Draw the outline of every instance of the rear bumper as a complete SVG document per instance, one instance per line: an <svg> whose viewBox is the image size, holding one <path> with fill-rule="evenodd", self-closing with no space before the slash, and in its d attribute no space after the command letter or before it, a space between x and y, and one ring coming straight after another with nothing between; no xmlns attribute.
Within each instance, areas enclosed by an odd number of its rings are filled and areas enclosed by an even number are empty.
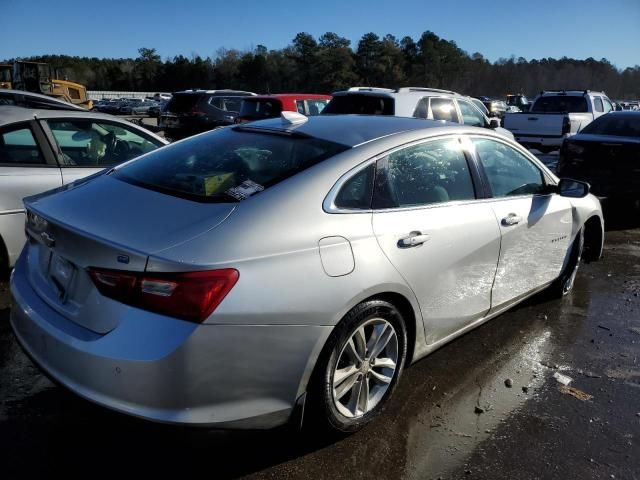
<svg viewBox="0 0 640 480"><path fill-rule="evenodd" d="M133 309L130 317L124 318L114 330L104 335L96 335L64 318L42 301L25 276L21 257L11 278L13 301L10 319L11 326L22 348L45 373L80 396L110 409L157 422L223 428L272 428L288 421L299 397L304 393L307 381L319 353L332 327L278 325L274 326L197 325L177 320L162 321L162 317ZM183 341L175 348L175 336L183 337Z"/></svg>

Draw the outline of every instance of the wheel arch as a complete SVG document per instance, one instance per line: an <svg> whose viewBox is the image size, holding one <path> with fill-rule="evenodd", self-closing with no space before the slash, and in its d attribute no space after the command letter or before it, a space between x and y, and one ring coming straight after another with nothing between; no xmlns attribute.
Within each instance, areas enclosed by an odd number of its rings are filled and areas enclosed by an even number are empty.
<svg viewBox="0 0 640 480"><path fill-rule="evenodd" d="M596 261L600 259L603 251L604 235L603 219L595 213L584 222L584 245L583 258L585 262Z"/></svg>
<svg viewBox="0 0 640 480"><path fill-rule="evenodd" d="M303 392L308 390L309 384L316 373L317 367L323 356L327 354L327 345L336 328L337 328L349 312L363 302L374 300L380 300L388 302L397 308L402 315L405 322L405 327L407 331L407 355L405 366L411 364L419 353L420 342L424 343L424 328L422 324L422 319L417 303L414 304L406 294L389 289L384 289L377 292L370 292L355 298L340 312L338 319L335 323L330 334L324 340L321 348L318 349L317 355L313 355L306 369L307 374L303 376L298 392L299 395Z"/></svg>
<svg viewBox="0 0 640 480"><path fill-rule="evenodd" d="M376 294L362 301L379 300L385 301L395 306L400 312L404 320L407 337L407 356L405 365L410 365L413 361L416 343L416 334L418 327L417 322L422 320L417 317L411 302L402 294L395 292L385 292Z"/></svg>
<svg viewBox="0 0 640 480"><path fill-rule="evenodd" d="M352 310L362 303L373 300L381 300L389 303L399 310L404 320L407 337L407 354L404 367L411 364L416 357L421 358L420 352L425 349L419 346L425 342L422 318L417 301L414 297L414 302L406 295L397 291L389 290L383 290L363 295L354 299L340 315L331 331L322 342L322 346L316 350L318 354L312 354L304 374L299 385L296 401L289 421L298 425L302 424L306 409L305 405L308 401L310 391L313 395L313 385L321 371L319 367L324 357L329 354L327 347L338 326ZM314 403L313 397L310 406L313 408Z"/></svg>

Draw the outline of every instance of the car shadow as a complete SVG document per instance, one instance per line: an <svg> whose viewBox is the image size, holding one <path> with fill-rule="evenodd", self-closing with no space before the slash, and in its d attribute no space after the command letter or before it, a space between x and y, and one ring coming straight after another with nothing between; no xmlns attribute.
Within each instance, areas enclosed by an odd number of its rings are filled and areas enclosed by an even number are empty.
<svg viewBox="0 0 640 480"><path fill-rule="evenodd" d="M93 471L98 468L101 475L111 477L122 474L169 475L189 476L208 471L215 478L236 478L307 454L332 443L335 438L307 434L286 428L263 431L227 431L154 424L109 411L81 399L62 388L51 384L49 388L23 399L5 399L0 420L0 447L9 462L3 462L3 478L14 478L63 473L71 467L77 471ZM32 461L37 454L38 462Z"/></svg>
<svg viewBox="0 0 640 480"><path fill-rule="evenodd" d="M122 415L94 405L49 382L24 358L19 361L31 371L24 385L11 389L11 395L0 395L0 449L6 459L2 472L6 478L28 477L76 471L99 471L100 476L131 475L193 476L206 472L218 479L240 477L265 470L288 471L291 477L309 470L319 478L354 476L361 468L373 469L364 475L378 473L380 478L396 478L412 464L424 469L415 446L430 451L431 463L440 456L438 449L449 439L440 437L442 429L433 425L452 423L450 428L463 429L475 424L474 402L477 396L478 384L502 382L504 372L518 381L518 373L495 371L495 366L511 362L520 369L523 348L540 337L549 343L566 328L568 336L581 327L579 322L560 321L563 302L549 302L544 295L536 295L503 315L445 346L406 370L386 413L361 432L350 436L338 437L307 430L301 432L287 428L265 431L224 431L160 425ZM502 418L520 405L511 399L502 403L496 398L495 419ZM352 463L333 462L331 458L352 458ZM18 348L12 337L13 345L4 345L18 354ZM520 379L524 385L531 381L529 377ZM6 308L0 316L9 316Z"/></svg>

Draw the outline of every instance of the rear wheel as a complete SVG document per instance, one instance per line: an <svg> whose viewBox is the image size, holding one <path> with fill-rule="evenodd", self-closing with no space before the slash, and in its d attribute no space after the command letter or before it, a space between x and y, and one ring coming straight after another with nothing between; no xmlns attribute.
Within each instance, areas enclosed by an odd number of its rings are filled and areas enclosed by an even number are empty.
<svg viewBox="0 0 640 480"><path fill-rule="evenodd" d="M573 288L583 251L584 247L584 229L581 229L576 236L571 246L567 263L565 267L560 275L549 288L550 293L555 297L560 298L567 295Z"/></svg>
<svg viewBox="0 0 640 480"><path fill-rule="evenodd" d="M366 425L381 413L396 386L406 359L407 341L405 325L401 314L392 304L379 300L371 300L358 305L345 317L332 334L317 366L312 393L319 415L332 430L342 432L355 432Z"/></svg>

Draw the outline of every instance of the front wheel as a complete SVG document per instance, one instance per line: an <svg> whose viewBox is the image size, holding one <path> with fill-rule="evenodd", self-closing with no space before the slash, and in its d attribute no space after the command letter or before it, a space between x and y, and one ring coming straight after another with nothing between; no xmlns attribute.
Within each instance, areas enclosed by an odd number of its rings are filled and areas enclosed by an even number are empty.
<svg viewBox="0 0 640 480"><path fill-rule="evenodd" d="M315 397L320 416L332 430L342 432L354 432L362 428L380 414L396 386L406 359L407 342L405 325L402 315L395 306L383 300L370 300L362 303L351 310L333 332L317 365L316 384L311 386Z"/></svg>

